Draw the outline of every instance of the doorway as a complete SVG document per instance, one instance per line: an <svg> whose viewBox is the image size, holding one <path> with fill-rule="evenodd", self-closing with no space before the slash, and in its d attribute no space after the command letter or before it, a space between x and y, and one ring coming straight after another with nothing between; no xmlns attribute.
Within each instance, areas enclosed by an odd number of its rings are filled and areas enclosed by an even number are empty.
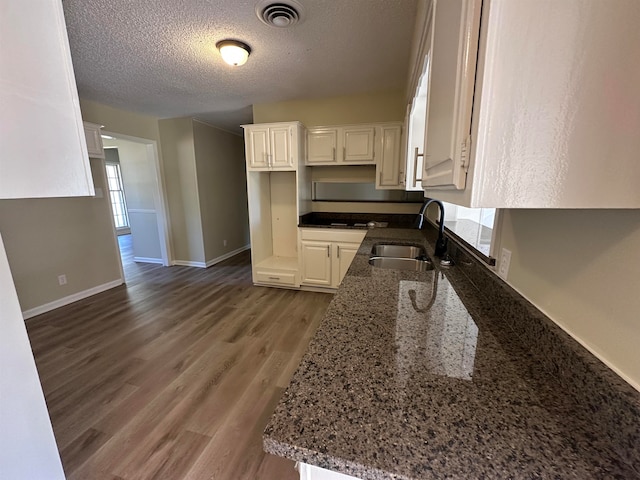
<svg viewBox="0 0 640 480"><path fill-rule="evenodd" d="M105 172L109 181L109 193L112 207L114 232L113 236L115 244L120 252L122 261L134 264L155 264L170 266L170 252L168 210L164 191L156 141L110 132L102 132L105 151ZM128 268L123 268L123 280L126 280Z"/></svg>

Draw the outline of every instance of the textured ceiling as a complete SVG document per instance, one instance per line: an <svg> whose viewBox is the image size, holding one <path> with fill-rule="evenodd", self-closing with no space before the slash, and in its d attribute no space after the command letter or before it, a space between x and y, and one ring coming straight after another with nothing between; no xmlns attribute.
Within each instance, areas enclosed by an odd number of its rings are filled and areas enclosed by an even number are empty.
<svg viewBox="0 0 640 480"><path fill-rule="evenodd" d="M238 124L252 122L252 104L298 99L327 97L403 88L406 82L409 54L417 0L298 0L304 7L304 21L283 30L265 25L255 15L256 0L65 0L63 4L80 97L127 110L166 118L184 116L193 116L225 129L238 131ZM253 50L246 66L233 68L225 64L215 48L216 42L228 38L239 39L250 45Z"/></svg>

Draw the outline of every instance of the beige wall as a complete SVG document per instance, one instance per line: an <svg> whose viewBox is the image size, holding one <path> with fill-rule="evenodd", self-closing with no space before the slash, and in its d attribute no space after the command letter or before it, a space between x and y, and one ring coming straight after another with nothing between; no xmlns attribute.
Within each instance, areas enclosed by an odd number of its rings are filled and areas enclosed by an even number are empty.
<svg viewBox="0 0 640 480"><path fill-rule="evenodd" d="M77 293L109 283L120 279L120 258L114 240L108 198L106 194L102 198L85 197L5 200L0 200L0 226L22 311L29 310ZM106 193L107 189L102 161L90 160L94 185ZM67 276L67 285L59 286L57 277L63 273Z"/></svg>
<svg viewBox="0 0 640 480"><path fill-rule="evenodd" d="M633 385L640 390L640 210L506 210L498 237L498 248L504 247L512 251L508 282L590 350Z"/></svg>
<svg viewBox="0 0 640 480"><path fill-rule="evenodd" d="M164 173L162 152L158 122L156 117L129 112L94 102L80 99L80 103L83 120L99 124L104 126L104 131L152 141L156 143L160 167L159 174L164 184ZM156 203L152 203L154 199L151 190L155 190L156 175L154 167L149 164L154 160L147 157L147 162L146 166L150 168L150 176L147 180L143 180L145 192L141 194L140 198L132 198L128 205L129 208L150 209L156 209L156 219L149 218L149 214L135 213L137 222L142 229L148 231L153 224L157 222L158 208L161 203L161 199L155 199ZM165 234L163 225L162 232L158 232L157 238L141 237L138 242L134 241L134 255L139 257L162 258L160 236ZM123 140L119 139L114 142L105 139L105 145L116 144L121 148L127 148L132 151L136 151L135 155L142 158L142 149L148 150L146 146L135 142L117 143ZM169 241L167 247L170 251L173 242ZM171 240L173 240L173 232L170 232ZM168 229L174 221L170 220ZM167 189L163 184L160 188ZM162 218L159 223L164 223ZM171 251L170 255L174 255Z"/></svg>
<svg viewBox="0 0 640 480"><path fill-rule="evenodd" d="M98 124L103 125L105 131L117 133L152 140L159 142L159 137L158 118L125 111L94 102L80 99L80 104L83 120Z"/></svg>
<svg viewBox="0 0 640 480"><path fill-rule="evenodd" d="M171 221L171 227L174 258L176 262L205 262L205 256L198 190L192 119L188 118L159 120L159 126L163 156L163 161L166 191Z"/></svg>
<svg viewBox="0 0 640 480"><path fill-rule="evenodd" d="M299 121L308 127L312 126L397 121L404 121L406 107L404 92L399 90L329 98L290 101L266 104L258 104L253 106L253 123L264 123L286 121Z"/></svg>
<svg viewBox="0 0 640 480"><path fill-rule="evenodd" d="M243 138L195 120L193 125L197 178L204 242L205 258L207 262L249 245L247 197L244 146ZM226 239L227 245L223 245Z"/></svg>

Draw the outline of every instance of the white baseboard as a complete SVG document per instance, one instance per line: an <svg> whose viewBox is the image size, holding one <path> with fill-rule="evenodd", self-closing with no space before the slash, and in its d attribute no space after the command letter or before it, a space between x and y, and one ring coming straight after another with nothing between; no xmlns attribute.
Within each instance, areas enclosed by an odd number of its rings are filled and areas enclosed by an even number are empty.
<svg viewBox="0 0 640 480"><path fill-rule="evenodd" d="M235 250L227 253L221 256L206 262L206 266L207 268L213 265L223 261L249 249L250 249L250 244L248 244Z"/></svg>
<svg viewBox="0 0 640 480"><path fill-rule="evenodd" d="M202 268L206 268L206 263L202 262L183 261L181 260L175 260L171 263L176 266L186 266Z"/></svg>
<svg viewBox="0 0 640 480"><path fill-rule="evenodd" d="M322 293L335 294L337 291L337 287L320 287L308 285L301 285L299 289L303 291L306 291Z"/></svg>
<svg viewBox="0 0 640 480"><path fill-rule="evenodd" d="M163 264L163 260L161 258L141 257L135 257L134 255L133 260L136 262L146 263L159 264Z"/></svg>
<svg viewBox="0 0 640 480"><path fill-rule="evenodd" d="M94 295L116 287L124 283L122 279L117 280L100 285L59 299L48 303L22 312L24 320L48 312L55 309L75 302Z"/></svg>
<svg viewBox="0 0 640 480"><path fill-rule="evenodd" d="M182 266L188 266L202 268L207 268L213 265L223 261L251 248L249 244L227 253L221 256L206 262L198 262L178 260L174 260L172 263L173 265Z"/></svg>

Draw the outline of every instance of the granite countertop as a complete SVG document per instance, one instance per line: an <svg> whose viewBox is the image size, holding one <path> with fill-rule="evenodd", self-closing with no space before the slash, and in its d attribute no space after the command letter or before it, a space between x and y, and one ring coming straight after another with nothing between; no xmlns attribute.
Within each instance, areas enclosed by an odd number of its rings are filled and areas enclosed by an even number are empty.
<svg viewBox="0 0 640 480"><path fill-rule="evenodd" d="M438 269L422 273L373 268L367 263L372 246L386 240L423 244L433 252L422 231L403 229L370 229L265 431L264 447L267 452L364 479L517 478L639 478L639 472L620 458L588 415L580 414L574 396L555 376L542 371L540 360L509 329L482 310L460 281L454 289L450 272Z"/></svg>

